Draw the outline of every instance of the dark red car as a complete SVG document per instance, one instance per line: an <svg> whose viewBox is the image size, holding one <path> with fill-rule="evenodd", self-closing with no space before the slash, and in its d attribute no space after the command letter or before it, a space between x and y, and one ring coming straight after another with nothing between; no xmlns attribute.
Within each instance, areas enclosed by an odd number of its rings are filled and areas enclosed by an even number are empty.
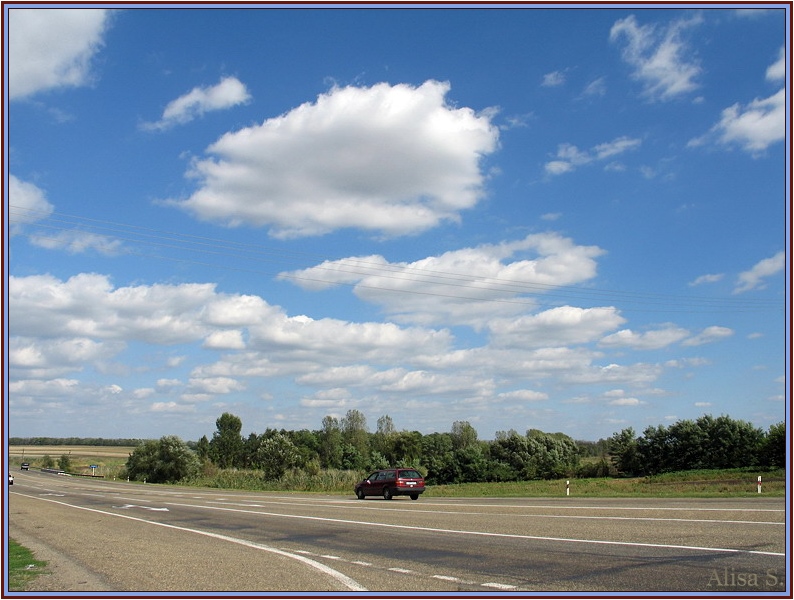
<svg viewBox="0 0 794 600"><path fill-rule="evenodd" d="M398 495L407 495L413 500L417 500L420 494L426 490L423 477L417 470L408 468L391 468L373 472L364 480L355 485L355 492L357 497L362 500L367 496L383 496L387 501Z"/></svg>

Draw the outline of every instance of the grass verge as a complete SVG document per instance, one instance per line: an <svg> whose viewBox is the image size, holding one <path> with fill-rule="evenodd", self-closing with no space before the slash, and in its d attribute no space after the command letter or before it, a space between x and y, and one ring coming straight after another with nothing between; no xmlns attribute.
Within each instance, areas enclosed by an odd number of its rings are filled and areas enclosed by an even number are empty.
<svg viewBox="0 0 794 600"><path fill-rule="evenodd" d="M572 497L736 497L773 496L784 496L786 489L785 470L760 471L749 469L727 469L723 470L708 470L671 473L650 477L630 478L602 478L546 480L494 483L476 483L429 486L425 497L478 497L493 496L557 497L566 496L568 491ZM762 495L757 492L757 476L762 475Z"/></svg>
<svg viewBox="0 0 794 600"><path fill-rule="evenodd" d="M14 540L9 538L8 542L8 579L9 591L21 591L25 590L29 583L40 575L48 573L46 569L47 562L35 559L32 552Z"/></svg>

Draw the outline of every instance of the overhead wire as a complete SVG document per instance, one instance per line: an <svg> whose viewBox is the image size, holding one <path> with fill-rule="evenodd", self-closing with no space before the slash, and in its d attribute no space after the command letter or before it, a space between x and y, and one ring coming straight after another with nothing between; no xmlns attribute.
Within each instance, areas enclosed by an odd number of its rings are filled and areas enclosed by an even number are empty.
<svg viewBox="0 0 794 600"><path fill-rule="evenodd" d="M781 303L775 300L677 295L628 291L524 281L495 277L479 277L463 273L425 268L403 263L386 263L359 257L337 258L223 239L170 231L70 214L38 211L33 209L9 205L10 224L28 224L39 229L58 232L51 237L39 234L38 239L61 243L59 234L79 232L87 233L134 245L124 247L124 255L146 256L205 267L257 273L296 281L346 286L361 290L443 297L463 301L494 302L529 305L558 305L562 302L610 302L623 305L640 305L632 309L647 312L750 312L782 310ZM208 255L238 261L233 265L226 259L223 265L160 254L146 254L154 248ZM307 270L355 276L354 281L308 276ZM278 264L281 268L275 271L240 266L240 261ZM294 270L294 265L304 265L308 260L318 264ZM395 287L387 287L382 280L395 281ZM416 285L431 285L433 289L417 289ZM397 282L407 283L415 287L398 287ZM376 286L372 278L380 280ZM285 265L293 265L292 271Z"/></svg>

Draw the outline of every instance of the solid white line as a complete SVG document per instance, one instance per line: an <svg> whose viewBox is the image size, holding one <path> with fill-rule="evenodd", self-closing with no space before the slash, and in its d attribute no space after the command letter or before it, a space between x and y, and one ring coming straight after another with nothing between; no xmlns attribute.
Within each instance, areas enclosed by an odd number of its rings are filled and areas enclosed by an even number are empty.
<svg viewBox="0 0 794 600"><path fill-rule="evenodd" d="M739 520L707 519L691 519L671 517L642 517L620 516L576 515L554 515L534 513L510 513L488 512L448 511L435 511L419 509L394 509L370 506L372 507L359 507L364 510L374 510L390 512L400 512L423 513L469 516L473 515L482 516L505 516L515 518L521 518L530 517L534 518L600 520L658 521L704 523L727 524L772 525L781 526L786 524L782 521L773 522L765 521ZM233 503L234 506L253 506L240 503ZM445 503L438 506L450 506ZM526 507L530 508L543 508L541 507Z"/></svg>
<svg viewBox="0 0 794 600"><path fill-rule="evenodd" d="M378 527L383 528L404 529L416 531L425 531L489 537L494 537L575 543L593 544L683 550L773 556L785 556L785 553L730 548L708 547L620 541L567 538L473 531L402 525L311 516L264 512L213 506L202 506L169 502L163 502L170 505L196 509L226 511L277 517Z"/></svg>
<svg viewBox="0 0 794 600"><path fill-rule="evenodd" d="M31 498L62 505L67 507L135 521L148 524L201 535L284 556L296 560L325 573L338 582L351 590L358 591L370 591L350 577L323 564L303 556L261 544L220 534L158 522L96 509L73 505L65 502L22 494L18 494Z"/></svg>

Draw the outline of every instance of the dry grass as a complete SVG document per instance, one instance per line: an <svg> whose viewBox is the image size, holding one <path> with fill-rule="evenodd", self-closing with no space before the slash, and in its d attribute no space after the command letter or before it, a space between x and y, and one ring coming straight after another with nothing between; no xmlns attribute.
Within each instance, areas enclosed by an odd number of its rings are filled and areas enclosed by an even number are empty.
<svg viewBox="0 0 794 600"><path fill-rule="evenodd" d="M57 464L61 456L65 455L69 456L71 466L70 471L77 474L102 476L107 479L119 476L130 454L136 449L132 446L92 446L70 445L27 445L23 446L9 446L8 451L9 468L18 470L23 462L28 462L32 468L41 468L44 464L45 457L49 457ZM96 465L97 469L91 470L90 465Z"/></svg>

